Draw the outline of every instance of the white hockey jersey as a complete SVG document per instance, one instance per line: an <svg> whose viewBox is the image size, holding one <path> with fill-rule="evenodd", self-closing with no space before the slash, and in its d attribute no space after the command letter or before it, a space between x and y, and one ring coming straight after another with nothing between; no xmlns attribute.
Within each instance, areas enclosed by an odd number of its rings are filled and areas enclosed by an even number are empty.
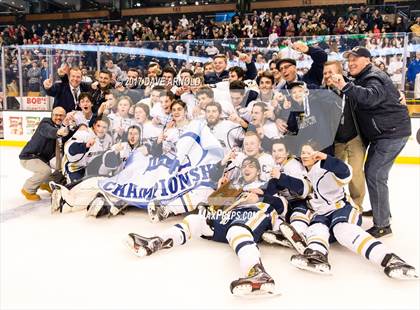
<svg viewBox="0 0 420 310"><path fill-rule="evenodd" d="M161 126L157 126L152 123L152 122L149 121L143 124L138 124L140 127L142 131L142 139L146 140L150 140L151 139L156 138L161 134L163 129L162 128Z"/></svg>
<svg viewBox="0 0 420 310"><path fill-rule="evenodd" d="M119 129L122 128L126 133L130 126L135 125L136 123L132 118L126 117L122 117L117 114L113 113L110 113L108 117L110 121L110 130L112 133L112 137L114 142L118 142L121 138L118 133Z"/></svg>
<svg viewBox="0 0 420 310"><path fill-rule="evenodd" d="M79 129L73 136L72 138L65 143L64 148L64 153L63 164L66 170L70 172L74 172L80 170L84 168L96 157L101 155L111 147L112 143L111 137L107 134L101 139L94 133L92 129L84 130ZM70 151L71 146L76 143L86 143L91 138L95 138L95 144L86 151L84 152L79 152L75 153Z"/></svg>
<svg viewBox="0 0 420 310"><path fill-rule="evenodd" d="M272 156L266 153L261 153L257 158L259 162L261 168L260 173L260 179L265 182L271 178L271 172L275 164L274 160L273 160ZM240 170L243 160L248 156L244 153L238 151L236 157L227 169L232 171L230 178L232 180L238 180L240 176Z"/></svg>
<svg viewBox="0 0 420 310"><path fill-rule="evenodd" d="M237 124L227 120L222 120L213 126L209 127L211 132L221 144L224 150L224 153L227 154L233 147L238 146L236 141L243 140L245 131L241 126Z"/></svg>
<svg viewBox="0 0 420 310"><path fill-rule="evenodd" d="M280 169L281 172L287 174L287 175L301 180L305 182L305 178L307 174L307 172L304 166L297 159L293 157L289 157L279 166L280 165L275 166ZM304 197L302 197L296 193L288 189L284 189L279 192L279 194L284 197L289 201L292 201L297 199L301 199Z"/></svg>
<svg viewBox="0 0 420 310"><path fill-rule="evenodd" d="M91 120L93 116L93 113L89 119L85 117L85 116L82 111L74 111L73 117L74 119L75 125L78 126L82 124L83 124L89 127L89 123Z"/></svg>
<svg viewBox="0 0 420 310"><path fill-rule="evenodd" d="M324 214L343 207L348 199L344 187L345 184L349 183L352 177L352 168L342 161L336 158L328 156L324 163L322 168L320 160L307 172L307 178L310 182L312 186L312 190L308 196L310 198L309 203L312 209L318 214ZM307 186L306 181L304 186Z"/></svg>

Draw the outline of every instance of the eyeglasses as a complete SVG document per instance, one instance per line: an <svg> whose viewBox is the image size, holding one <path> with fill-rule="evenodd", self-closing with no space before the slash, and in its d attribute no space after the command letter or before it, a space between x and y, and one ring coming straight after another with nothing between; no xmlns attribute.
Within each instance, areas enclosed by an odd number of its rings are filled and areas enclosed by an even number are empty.
<svg viewBox="0 0 420 310"><path fill-rule="evenodd" d="M292 66L294 65L290 64L289 65L281 66L279 69L279 71L283 71L286 70Z"/></svg>
<svg viewBox="0 0 420 310"><path fill-rule="evenodd" d="M66 114L52 114L52 116L65 117Z"/></svg>

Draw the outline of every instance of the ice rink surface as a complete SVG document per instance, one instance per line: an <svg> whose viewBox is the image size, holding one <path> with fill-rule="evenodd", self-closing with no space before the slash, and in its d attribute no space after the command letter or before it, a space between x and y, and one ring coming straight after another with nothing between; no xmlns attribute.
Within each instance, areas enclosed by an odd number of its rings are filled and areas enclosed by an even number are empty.
<svg viewBox="0 0 420 310"><path fill-rule="evenodd" d="M1 255L0 309L160 309L164 308L193 309L201 308L244 309L420 309L420 281L403 282L387 278L382 269L336 244L332 245L329 259L334 273L330 276L323 276L298 270L289 263L290 256L294 253L289 249L260 244L262 259L267 270L275 280L282 296L256 300L242 299L230 295L229 284L239 276L239 266L237 257L228 245L205 240L194 240L183 246L161 252L143 259L134 256L125 247L122 241L129 232L151 235L174 224L183 218L178 217L161 224L149 224L146 212L134 210L114 218L86 218L84 212L65 214L50 214L50 194L42 192L42 202L30 203L19 193L24 181L30 174L20 166L18 158L20 148L0 147ZM420 165L396 165L391 172L389 184L393 219L392 227L394 236L380 240L412 265L419 269L420 203ZM371 224L371 218L364 218L363 227L368 228Z"/></svg>

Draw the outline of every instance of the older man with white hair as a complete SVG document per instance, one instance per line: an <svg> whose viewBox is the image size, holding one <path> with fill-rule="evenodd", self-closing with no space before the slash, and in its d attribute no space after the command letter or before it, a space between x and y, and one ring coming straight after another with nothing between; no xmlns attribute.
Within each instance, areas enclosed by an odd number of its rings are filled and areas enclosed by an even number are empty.
<svg viewBox="0 0 420 310"><path fill-rule="evenodd" d="M354 78L354 82L346 82L341 74L332 75L333 84L347 96L353 105L359 129L365 145L369 147L364 168L373 215L374 226L367 231L376 238L391 234L390 219L389 191L387 184L390 170L395 159L404 147L411 133L411 123L406 105L400 104L400 94L387 74L373 66L370 59L371 55L367 48L359 46L345 52L343 56L348 60L348 66L349 74Z"/></svg>

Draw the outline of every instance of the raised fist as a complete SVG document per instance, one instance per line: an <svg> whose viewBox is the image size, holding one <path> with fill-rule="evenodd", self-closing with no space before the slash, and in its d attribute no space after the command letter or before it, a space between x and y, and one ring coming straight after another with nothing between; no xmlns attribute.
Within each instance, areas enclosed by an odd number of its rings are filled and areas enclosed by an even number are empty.
<svg viewBox="0 0 420 310"><path fill-rule="evenodd" d="M292 44L292 48L297 51L303 53L307 53L309 49L309 47L304 43L300 41L299 41L297 42L296 42Z"/></svg>
<svg viewBox="0 0 420 310"><path fill-rule="evenodd" d="M51 77L49 78L45 80L44 79L43 85L46 90L50 89L53 85L53 82Z"/></svg>

